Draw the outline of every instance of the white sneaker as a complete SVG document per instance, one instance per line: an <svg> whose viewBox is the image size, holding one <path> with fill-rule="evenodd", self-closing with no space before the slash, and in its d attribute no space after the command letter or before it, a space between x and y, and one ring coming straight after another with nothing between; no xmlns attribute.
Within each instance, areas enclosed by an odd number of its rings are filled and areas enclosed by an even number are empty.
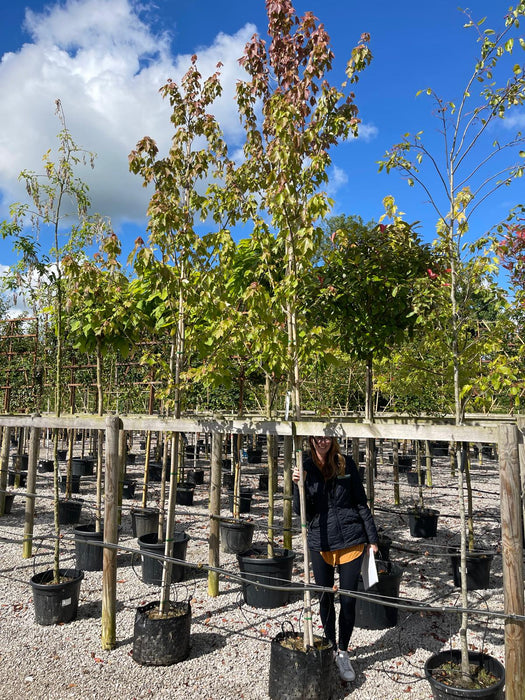
<svg viewBox="0 0 525 700"><path fill-rule="evenodd" d="M354 681L356 677L355 671L353 669L348 656L348 652L339 650L335 654L334 660L339 672L340 677L343 681L350 682Z"/></svg>

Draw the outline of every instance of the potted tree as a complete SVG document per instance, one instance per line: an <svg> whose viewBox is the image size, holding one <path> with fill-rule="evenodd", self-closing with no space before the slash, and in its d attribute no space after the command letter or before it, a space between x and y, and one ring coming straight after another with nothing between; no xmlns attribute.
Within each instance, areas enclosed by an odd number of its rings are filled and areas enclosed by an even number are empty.
<svg viewBox="0 0 525 700"><path fill-rule="evenodd" d="M93 164L93 155L76 146L68 129L60 100L56 100L56 110L62 129L59 134L58 158L54 163L51 150L44 155L45 170L44 174L27 171L21 172L21 178L25 181L31 204L19 204L12 206L13 220L8 231L14 237L17 250L23 252L19 267L25 270L29 276L37 275L54 315L56 345L54 386L56 415L60 417L62 408L62 369L65 305L63 275L63 259L66 254L78 253L91 238L99 223L99 218L88 216L89 202L86 185L75 176L75 168L81 164ZM59 489L58 430L54 430L54 514L55 532L54 563L52 569L34 575L30 582L33 588L36 620L41 624L52 624L69 621L76 616L79 591L83 573L75 569L63 569L60 565L60 506ZM49 255L41 255L36 232L42 229L53 237ZM66 242L61 242L66 221L69 215L66 200L72 200L76 208L74 214L76 221L66 232ZM28 217L34 230L29 234L24 231L23 224Z"/></svg>
<svg viewBox="0 0 525 700"><path fill-rule="evenodd" d="M519 24L525 12L525 7L521 3L506 14L503 28L497 32L482 29L483 21L476 23L466 11L466 26L475 32L480 45L480 52L467 86L456 103L444 100L429 87L425 92L435 101L446 148L442 156L429 151L421 132L412 137L408 135L385 155L380 168L396 169L405 175L410 186L416 183L424 188L438 216L438 248L444 260L440 269L428 271L439 292L440 318L446 325L440 341L445 344L453 381L455 421L459 426L463 423L466 405L473 395L477 373L470 364L484 354L496 355L503 338L499 321L473 325L476 301L482 298L497 301L498 293L490 277L495 270L493 257L482 252L490 241L479 239L470 245L465 242L472 213L498 187L509 184L523 173L521 145L525 140L521 132L504 144L495 139L483 140L486 132L522 104L525 97L525 80L521 69L507 73L503 66L503 60L513 52L514 40L521 40ZM438 676L447 693L458 687L458 696L466 687L470 697L490 697L490 691L479 688L479 670L491 663L486 655L473 657L468 644L468 594L467 571L468 536L464 497L467 462L466 444L458 443L456 447L458 495L461 532L460 556L461 602L464 611L461 615L459 660L447 651L447 669L433 657L427 661L426 674L435 694L445 690L438 686ZM498 666L492 686L493 697L500 697L504 680L503 668ZM424 168L427 163L445 186L442 190L434 190ZM506 161L497 161L502 153L510 154ZM479 81L481 93L475 94L474 87ZM461 174L456 166L460 163L462 167Z"/></svg>
<svg viewBox="0 0 525 700"><path fill-rule="evenodd" d="M212 267L212 259L229 235L210 235L201 239L195 229L195 217L203 216L210 201L197 190L211 176L220 179L226 151L216 120L208 111L221 91L218 72L203 81L196 65L197 58L193 55L190 67L179 85L169 80L160 92L171 104L174 133L168 153L165 158L158 157L158 147L150 137L144 137L130 155L130 169L155 187L148 210L149 246L144 246L142 240L137 241L134 253L138 289L145 289L155 329L168 329L171 338L169 362L163 366L166 384L163 396L164 405L179 419L181 415L183 375L189 352L194 348L191 320L209 291L206 286L208 269ZM142 664L162 665L179 661L189 653L189 633L191 621L190 602L176 603L169 600L172 576L173 540L178 474L179 433L171 435L171 462L167 514L164 532L165 540L160 599L136 610L133 659ZM183 634L173 632L173 626L181 624L185 620Z"/></svg>

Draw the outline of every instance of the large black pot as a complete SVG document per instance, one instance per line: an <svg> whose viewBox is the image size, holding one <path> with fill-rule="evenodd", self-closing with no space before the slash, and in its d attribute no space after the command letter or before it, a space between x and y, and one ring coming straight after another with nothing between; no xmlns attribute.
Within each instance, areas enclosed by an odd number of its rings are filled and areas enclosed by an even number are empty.
<svg viewBox="0 0 525 700"><path fill-rule="evenodd" d="M161 560L147 556L142 556L142 579L144 583L159 585L162 583L162 573L163 565ZM165 548L165 541L159 541L157 533L149 533L138 538L139 549L143 552L148 552L159 555L163 555ZM185 561L187 548L187 544L190 538L187 533L176 531L173 537L173 558ZM183 581L186 567L182 564L172 563L172 574L171 579L172 583Z"/></svg>
<svg viewBox="0 0 525 700"><path fill-rule="evenodd" d="M197 485L202 485L204 482L204 469L196 469L188 471L187 479L188 481Z"/></svg>
<svg viewBox="0 0 525 700"><path fill-rule="evenodd" d="M408 485L418 487L420 482L423 487L426 483L426 470L420 469L420 480L417 471L406 471L407 481Z"/></svg>
<svg viewBox="0 0 525 700"><path fill-rule="evenodd" d="M83 499L61 499L58 504L59 518L59 524L75 524L79 522L83 503Z"/></svg>
<svg viewBox="0 0 525 700"><path fill-rule="evenodd" d="M177 484L176 500L176 504L189 506L193 505L193 498L194 494L195 484L191 482L181 482Z"/></svg>
<svg viewBox="0 0 525 700"><path fill-rule="evenodd" d="M162 619L150 614L159 607L159 601L154 601L137 608L134 626L133 651L133 660L141 665L152 666L166 666L182 661L188 657L190 649L191 607L188 602L170 602L170 609L171 615Z"/></svg>
<svg viewBox="0 0 525 700"><path fill-rule="evenodd" d="M467 689L454 687L441 680L437 670L442 665L451 662L457 664L461 663L461 651L455 649L441 652L433 655L426 662L424 668L425 676L432 689L434 700L451 700L456 697L465 700L503 700L504 696L505 672L503 665L495 658L478 652L469 652L469 662L484 668L498 679L496 683L487 688L479 689Z"/></svg>
<svg viewBox="0 0 525 700"><path fill-rule="evenodd" d="M250 488L241 488L239 496L239 513L250 513L251 504L253 493ZM233 491L229 493L229 508L233 513L234 500L234 496Z"/></svg>
<svg viewBox="0 0 525 700"><path fill-rule="evenodd" d="M262 461L262 457L263 453L262 450L257 450L249 449L246 451L247 457L247 464L260 464Z"/></svg>
<svg viewBox="0 0 525 700"><path fill-rule="evenodd" d="M101 544L103 541L103 531L96 532L95 524L84 524L76 526L73 530L75 538L75 552L77 569L87 571L100 571L103 567L103 548Z"/></svg>
<svg viewBox="0 0 525 700"><path fill-rule="evenodd" d="M238 554L237 558L240 570L246 580L242 585L244 601L253 607L260 608L274 608L286 605L289 601L289 593L286 589L290 584L295 553L290 550L275 548L273 558L267 558L267 544L253 545L248 551ZM270 588L262 587L266 586L277 587L285 590L274 590Z"/></svg>
<svg viewBox="0 0 525 700"><path fill-rule="evenodd" d="M75 569L59 569L61 582L56 584L51 583L54 571L50 570L36 574L29 580L33 590L33 598L36 623L43 625L50 625L68 622L75 619L77 614L81 580L84 576L83 572Z"/></svg>
<svg viewBox="0 0 525 700"><path fill-rule="evenodd" d="M467 570L467 590L471 590L486 589L490 587L490 573L493 557L492 552L467 552L466 566ZM449 553L451 558L452 572L454 584L457 588L461 586L460 561L460 554L456 549L450 548Z"/></svg>
<svg viewBox="0 0 525 700"><path fill-rule="evenodd" d="M38 462L38 471L42 473L48 473L53 472L54 468L54 461L51 459L40 459Z"/></svg>
<svg viewBox="0 0 525 700"><path fill-rule="evenodd" d="M77 474L71 474L71 493L80 493L81 476ZM61 493L65 493L66 489L67 481L67 475L61 475L59 484Z"/></svg>
<svg viewBox="0 0 525 700"><path fill-rule="evenodd" d="M233 474L229 472L225 472L222 476L222 484L225 488L229 490L233 490L234 486L234 474Z"/></svg>
<svg viewBox="0 0 525 700"><path fill-rule="evenodd" d="M331 685L328 681L333 663L333 644L327 639L314 638L314 646L305 650L293 648L293 644L289 646L283 646L283 642L291 641L290 638L298 639L298 635L294 631L288 632L283 631L273 638L271 644L269 679L269 697L273 700L327 700L332 697L331 692Z"/></svg>
<svg viewBox="0 0 525 700"><path fill-rule="evenodd" d="M127 479L123 481L122 490L122 498L133 499L135 495L136 481L131 479Z"/></svg>
<svg viewBox="0 0 525 700"><path fill-rule="evenodd" d="M398 468L400 472L404 472L409 470L412 466L413 460L413 456L409 455L398 455ZM393 455L390 455L389 458L390 463L393 463Z"/></svg>
<svg viewBox="0 0 525 700"><path fill-rule="evenodd" d="M148 472L148 480L152 482L161 482L162 476L162 463L158 462L153 462L153 461L149 463Z"/></svg>
<svg viewBox="0 0 525 700"><path fill-rule="evenodd" d="M94 470L94 459L85 457L83 458L79 458L73 457L71 463L72 475L77 476L89 476L93 474Z"/></svg>
<svg viewBox="0 0 525 700"><path fill-rule="evenodd" d="M233 553L238 554L247 551L251 545L255 525L252 521L232 519L220 520L220 538L222 551L226 553Z"/></svg>
<svg viewBox="0 0 525 700"><path fill-rule="evenodd" d="M159 510L156 508L150 508L136 507L130 509L133 537L140 537L146 534L152 533L156 533L158 529L159 517Z"/></svg>
<svg viewBox="0 0 525 700"><path fill-rule="evenodd" d="M4 515L7 515L11 513L11 511L15 495L15 493L6 493L5 495L4 508Z"/></svg>
<svg viewBox="0 0 525 700"><path fill-rule="evenodd" d="M377 559L378 582L369 588L365 593L377 596L373 601L357 598L356 603L356 616L355 623L357 627L369 629L386 629L396 625L398 618L398 608L383 604L380 599L391 602L399 596L399 590L403 569L396 564L389 561L383 562ZM360 576L358 584L358 592L365 592L362 579Z"/></svg>
<svg viewBox="0 0 525 700"><path fill-rule="evenodd" d="M27 483L27 471L22 471L18 472L12 471L8 471L8 486L15 486L16 477L19 476L19 488L25 488Z"/></svg>
<svg viewBox="0 0 525 700"><path fill-rule="evenodd" d="M437 526L439 514L439 511L430 508L426 508L421 510L409 510L409 525L410 533L411 537L426 538L436 537L437 533Z"/></svg>
<svg viewBox="0 0 525 700"><path fill-rule="evenodd" d="M17 471L18 470L27 471L28 467L28 454L22 454L20 455L16 454L12 456L12 464L13 470Z"/></svg>

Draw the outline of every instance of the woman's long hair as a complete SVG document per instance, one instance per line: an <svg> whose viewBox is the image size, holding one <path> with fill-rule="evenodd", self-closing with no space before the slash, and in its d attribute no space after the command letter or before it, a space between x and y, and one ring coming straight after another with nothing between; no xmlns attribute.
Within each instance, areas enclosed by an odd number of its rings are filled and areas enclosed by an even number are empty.
<svg viewBox="0 0 525 700"><path fill-rule="evenodd" d="M326 457L326 461L323 465L319 460L315 448L315 440L312 436L309 439L310 450L312 459L323 475L325 481L331 480L337 476L342 476L345 472L345 461L343 456L341 453L338 441L332 437L330 447Z"/></svg>

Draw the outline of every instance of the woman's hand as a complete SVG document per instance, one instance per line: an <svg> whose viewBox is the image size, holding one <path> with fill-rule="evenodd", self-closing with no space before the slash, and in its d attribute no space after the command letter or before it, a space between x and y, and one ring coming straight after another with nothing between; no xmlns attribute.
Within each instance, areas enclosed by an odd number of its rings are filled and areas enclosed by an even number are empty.
<svg viewBox="0 0 525 700"><path fill-rule="evenodd" d="M298 484L300 479L300 474L299 469L297 466L293 468L292 475L292 481L297 484Z"/></svg>
<svg viewBox="0 0 525 700"><path fill-rule="evenodd" d="M376 554L379 552L379 548L377 543L373 543L375 544L368 544L368 551L373 551L375 555Z"/></svg>

